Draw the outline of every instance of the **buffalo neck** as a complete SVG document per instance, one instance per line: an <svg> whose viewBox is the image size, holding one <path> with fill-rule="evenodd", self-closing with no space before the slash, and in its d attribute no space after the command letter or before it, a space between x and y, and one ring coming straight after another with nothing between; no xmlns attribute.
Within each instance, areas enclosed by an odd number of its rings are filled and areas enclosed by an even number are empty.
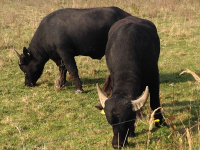
<svg viewBox="0 0 200 150"><path fill-rule="evenodd" d="M41 66L43 64L44 66L45 64L49 59L48 55L46 53L45 48L41 47L43 48L40 47L40 48L35 45L31 45L30 43L28 50L32 56L32 58L36 59L36 61L37 59L39 63L40 61Z"/></svg>
<svg viewBox="0 0 200 150"><path fill-rule="evenodd" d="M117 81L119 82L115 82L114 86L113 84L113 89L112 96L117 95L121 95L128 98L133 99L135 99L139 97L141 93L140 92L140 87L141 89L139 82L133 81Z"/></svg>

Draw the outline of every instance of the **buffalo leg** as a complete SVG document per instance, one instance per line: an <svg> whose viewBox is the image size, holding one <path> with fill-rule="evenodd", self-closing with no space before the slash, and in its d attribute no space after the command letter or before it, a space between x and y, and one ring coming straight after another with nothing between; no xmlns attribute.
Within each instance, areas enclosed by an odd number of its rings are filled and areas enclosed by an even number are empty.
<svg viewBox="0 0 200 150"><path fill-rule="evenodd" d="M63 87L65 85L66 81L66 76L67 70L64 65L63 66L59 66L60 77L59 82L58 80L59 87Z"/></svg>
<svg viewBox="0 0 200 150"><path fill-rule="evenodd" d="M78 73L78 71L74 57L75 56L73 56L69 54L62 54L61 56L64 63L67 71L68 71L74 82L76 91L75 90L76 95L78 93L82 93L83 91L82 86L82 82L80 80ZM63 72L63 77L67 77L64 74ZM63 56L65 57L62 57Z"/></svg>
<svg viewBox="0 0 200 150"><path fill-rule="evenodd" d="M130 128L129 131L129 137L135 137L135 124L134 126L135 121L133 122L129 122L132 123Z"/></svg>
<svg viewBox="0 0 200 150"><path fill-rule="evenodd" d="M63 61L64 60L57 60L55 61L54 61L59 68L60 78L60 80L59 78L57 82L56 80L56 86L60 87L61 88L65 85L66 81L66 77L67 69L66 69L64 64Z"/></svg>
<svg viewBox="0 0 200 150"><path fill-rule="evenodd" d="M159 91L159 73L155 74L157 75L153 75L154 79L155 80L151 80L155 82L153 84L152 81L149 85L150 99L150 105L152 110L154 110L158 108L159 107L160 107ZM159 119L159 122L156 122L156 126L158 127L163 126L168 126L165 121L162 114L160 109L158 109L155 114L154 116L155 120L158 119Z"/></svg>

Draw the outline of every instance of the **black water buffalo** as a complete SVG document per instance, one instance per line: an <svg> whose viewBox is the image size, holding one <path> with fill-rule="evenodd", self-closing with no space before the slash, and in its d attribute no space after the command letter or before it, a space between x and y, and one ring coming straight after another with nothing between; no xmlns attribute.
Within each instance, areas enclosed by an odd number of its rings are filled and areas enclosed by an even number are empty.
<svg viewBox="0 0 200 150"><path fill-rule="evenodd" d="M105 53L107 65L110 72L110 75L107 80L107 86L111 86L111 88L107 87L107 89L112 89L112 94L110 98L107 98L101 91L97 84L97 89L99 96L101 105L95 106L100 109L104 109L108 122L112 125L114 134L112 144L114 148L120 148L128 144L127 136L134 136L134 124L136 117L136 111L140 109L145 103L148 97L148 93L150 93L150 105L152 110L154 110L160 106L159 93L159 72L157 63L159 58L160 48L160 42L155 25L150 21L131 16L130 16L115 23L110 29ZM162 124L167 126L159 109L155 115L155 119L159 119L159 123L155 125L159 127ZM145 90L144 94L141 93Z"/></svg>
<svg viewBox="0 0 200 150"><path fill-rule="evenodd" d="M60 74L59 85L61 87L65 84L66 80L66 74L68 70L70 76L72 76L74 80L76 91L78 93L83 91L81 82L79 78L78 71L74 57L79 55L88 56L94 59L100 59L104 56L105 52L106 43L108 38L108 32L110 28L115 22L131 15L117 7L104 7L102 8L78 9L67 8L58 10L49 14L42 20L31 41L28 49L24 47L22 54L17 53L19 59L19 63L20 69L24 72L25 76L25 85L30 86L34 86L41 75L45 64L51 58L59 67Z"/></svg>

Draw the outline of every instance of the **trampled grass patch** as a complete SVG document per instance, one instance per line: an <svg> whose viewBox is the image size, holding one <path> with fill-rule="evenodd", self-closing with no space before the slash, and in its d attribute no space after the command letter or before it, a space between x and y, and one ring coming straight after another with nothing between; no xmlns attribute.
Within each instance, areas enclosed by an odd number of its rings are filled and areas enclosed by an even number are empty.
<svg viewBox="0 0 200 150"><path fill-rule="evenodd" d="M24 46L28 47L30 41L42 18L51 12L58 9L66 7L81 8L109 6L115 5L125 10L133 15L151 20L157 27L161 43L161 50L159 62L160 78L160 98L162 106L162 111L170 127L158 129L154 127L151 132L148 131L149 127L149 117L152 112L148 101L143 109L144 117L141 121L136 120L136 137L129 139L129 146L122 149L175 149L199 149L200 140L199 137L199 99L200 85L195 80L191 74L178 75L187 68L199 75L200 75L199 63L200 61L200 33L200 13L199 9L200 3L198 0L185 0L180 2L179 0L160 0L156 1L152 0L148 1L140 0L139 1L121 0L94 1L88 0L70 0L66 1L62 0L55 1L23 0L0 0L0 102L0 149L42 149L112 149L111 143L112 139L112 129L105 117L94 106L99 103L96 87L97 82L102 87L106 77L109 73L106 66L105 57L101 60L93 60L88 57L79 56L75 58L78 66L80 76L85 92L81 94L74 94L75 89L72 80L68 76L66 86L59 90L55 90L55 82L59 77L58 67L50 60L45 66L42 76L38 81L36 87L26 87L24 84L24 76L17 64L17 58L13 50L14 48L21 53ZM189 140L187 129L189 129Z"/></svg>

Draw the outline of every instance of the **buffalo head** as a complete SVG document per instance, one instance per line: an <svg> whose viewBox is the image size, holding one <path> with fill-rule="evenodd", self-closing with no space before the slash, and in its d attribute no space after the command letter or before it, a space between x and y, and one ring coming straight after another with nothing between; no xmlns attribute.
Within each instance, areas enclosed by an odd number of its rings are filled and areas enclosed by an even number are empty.
<svg viewBox="0 0 200 150"><path fill-rule="evenodd" d="M31 53L26 48L25 46L23 49L23 54L20 55L16 50L14 50L16 53L18 58L18 62L20 69L24 72L25 78L25 85L30 86L34 86L41 75L43 70L43 66L39 64L38 60L32 57Z"/></svg>
<svg viewBox="0 0 200 150"><path fill-rule="evenodd" d="M143 95L137 99L135 100L131 100L131 98L125 97L122 95L113 95L109 98L106 97L102 92L97 83L97 89L99 97L101 104L98 108L100 109L104 109L104 110L107 120L112 127L114 136L113 137L112 144L113 148L118 149L128 144L128 140L127 139L129 135L134 133L134 125L136 117L136 111L142 108L147 100L148 99L149 91L147 86L146 89Z"/></svg>

